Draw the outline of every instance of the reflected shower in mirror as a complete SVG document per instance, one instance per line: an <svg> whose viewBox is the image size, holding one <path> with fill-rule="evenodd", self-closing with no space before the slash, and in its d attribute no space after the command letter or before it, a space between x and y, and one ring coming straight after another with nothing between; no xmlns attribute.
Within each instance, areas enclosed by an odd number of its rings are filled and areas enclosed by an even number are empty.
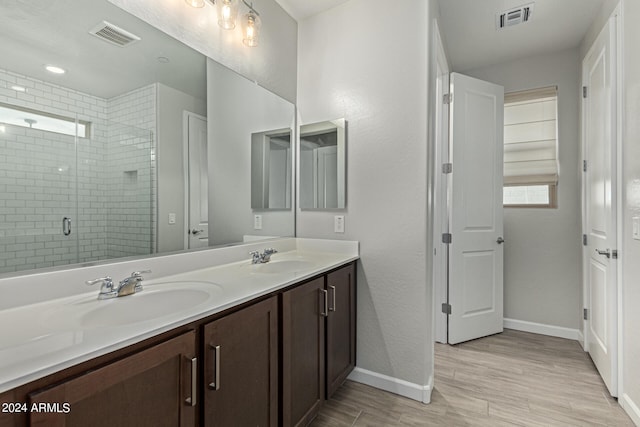
<svg viewBox="0 0 640 427"><path fill-rule="evenodd" d="M345 184L346 168L346 121L340 119L300 126L300 209L344 209L346 204L346 188Z"/></svg>
<svg viewBox="0 0 640 427"><path fill-rule="evenodd" d="M253 133L251 137L251 208L255 210L282 209L291 209L291 200L292 190L291 185L292 179L291 132L289 128L271 131Z"/></svg>
<svg viewBox="0 0 640 427"><path fill-rule="evenodd" d="M233 183L236 176L215 174L215 182L207 178L208 156L215 154L220 162L236 162L232 153L228 159L208 136L207 65L206 57L105 0L75 1L13 1L0 3L0 131L0 275L15 275L23 271L37 269L41 271L71 264L97 263L124 257L139 257L243 241L243 236L253 232L253 225L245 216L217 215L218 228L238 230L233 235L209 240L209 195L213 186L232 187L238 200L244 200L250 212L250 187L237 188ZM252 132L291 127L290 115L284 122L271 124L239 115L237 119L216 124L218 132L231 132L228 128L242 128L248 152ZM254 117L273 106L261 102L265 95L247 91L240 93L228 92L208 102L213 110L227 106L230 99L255 107ZM264 230L274 235L293 235L293 215L276 221L265 217L265 224L280 223L277 229ZM248 174L251 159L249 154L233 165ZM56 65L67 72L53 75L43 65ZM224 200L216 212L225 211ZM226 68L221 74L236 75ZM178 7L190 8L184 1Z"/></svg>

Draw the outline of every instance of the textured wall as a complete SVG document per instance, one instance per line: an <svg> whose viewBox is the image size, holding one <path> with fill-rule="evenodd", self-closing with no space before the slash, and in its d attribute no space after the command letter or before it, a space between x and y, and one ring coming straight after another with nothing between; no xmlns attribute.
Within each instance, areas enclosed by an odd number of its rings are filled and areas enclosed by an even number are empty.
<svg viewBox="0 0 640 427"><path fill-rule="evenodd" d="M427 161L428 73L429 38L432 28L428 9L433 3L420 0L395 2L392 7L382 0L354 0L299 22L298 103L300 124L304 124L344 117L347 121L347 208L340 211L297 211L297 237L360 240L361 259L358 274L358 367L422 386L427 385L432 371L432 320L430 274L427 262ZM333 233L334 216L338 213L345 216L345 234Z"/></svg>

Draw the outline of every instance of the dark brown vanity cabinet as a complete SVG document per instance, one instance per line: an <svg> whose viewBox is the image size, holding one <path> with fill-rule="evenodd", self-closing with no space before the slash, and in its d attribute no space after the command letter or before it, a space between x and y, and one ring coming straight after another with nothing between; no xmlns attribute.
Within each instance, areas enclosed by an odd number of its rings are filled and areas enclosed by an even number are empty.
<svg viewBox="0 0 640 427"><path fill-rule="evenodd" d="M355 272L354 263L331 273L326 276L326 286L328 301L328 311L326 319L326 396L328 400L345 380L355 366L356 360L356 305Z"/></svg>
<svg viewBox="0 0 640 427"><path fill-rule="evenodd" d="M278 426L278 307L277 296L266 300L242 309L205 325L203 337L204 345L204 395L203 399L204 415L203 426Z"/></svg>
<svg viewBox="0 0 640 427"><path fill-rule="evenodd" d="M28 397L30 426L60 427L64 426L121 427L194 426L197 400L197 369L195 332L190 331L127 357L40 391L31 392Z"/></svg>
<svg viewBox="0 0 640 427"><path fill-rule="evenodd" d="M282 364L283 426L306 426L317 414L325 398L329 397L344 381L355 365L356 303L354 263L326 275L282 293Z"/></svg>

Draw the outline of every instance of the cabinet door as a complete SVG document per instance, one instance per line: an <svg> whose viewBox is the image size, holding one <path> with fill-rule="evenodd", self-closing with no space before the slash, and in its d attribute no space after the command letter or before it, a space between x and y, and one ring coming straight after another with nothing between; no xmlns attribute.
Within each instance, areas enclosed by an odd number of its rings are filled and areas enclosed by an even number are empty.
<svg viewBox="0 0 640 427"><path fill-rule="evenodd" d="M209 426L278 426L278 308L276 296L214 321L204 327L205 374L204 425Z"/></svg>
<svg viewBox="0 0 640 427"><path fill-rule="evenodd" d="M127 427L194 426L197 383L193 383L197 369L195 355L195 333L191 331L145 350L50 388L29 395L30 409L35 403L41 412L30 412L30 425L52 427L64 426Z"/></svg>
<svg viewBox="0 0 640 427"><path fill-rule="evenodd" d="M331 396L344 381L355 366L356 348L356 313L355 270L353 264L327 275L327 288L329 300L329 311L327 319L327 349L326 353L327 387L327 399Z"/></svg>
<svg viewBox="0 0 640 427"><path fill-rule="evenodd" d="M324 288L324 276L283 293L282 331L283 355L283 426L307 425L315 416L321 407L324 397L325 373L324 369L325 333L325 322L327 294Z"/></svg>

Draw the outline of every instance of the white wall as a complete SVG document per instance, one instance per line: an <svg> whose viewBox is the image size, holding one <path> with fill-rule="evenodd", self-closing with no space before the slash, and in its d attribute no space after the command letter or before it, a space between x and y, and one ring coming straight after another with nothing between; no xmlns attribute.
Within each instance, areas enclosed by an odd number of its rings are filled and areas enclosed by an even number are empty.
<svg viewBox="0 0 640 427"><path fill-rule="evenodd" d="M208 58L207 63L208 138L209 142L208 158L209 172L209 245L218 245L242 241L244 235L276 236L292 236L295 231L294 209L270 210L262 210L252 211L251 206L251 149L252 133L256 133L294 127L295 111L294 105ZM254 230L253 214L262 215L262 230Z"/></svg>
<svg viewBox="0 0 640 427"><path fill-rule="evenodd" d="M300 125L344 117L347 121L347 208L339 211L297 211L297 236L360 241L361 260L358 265L358 319L357 368L407 381L417 388L428 385L432 374L432 318L430 274L427 262L427 166L428 69L429 41L432 28L430 19L436 7L434 1L410 0L394 3L393 7L383 0L352 0L338 7L299 22L298 103ZM334 215L338 213L345 216L345 234L333 233Z"/></svg>
<svg viewBox="0 0 640 427"><path fill-rule="evenodd" d="M505 318L575 329L581 329L581 212L579 100L580 71L578 49L524 59L474 70L465 71L466 74L504 86L507 92L554 85L558 85L558 130L559 160L558 209L509 208L504 210L505 253L504 258L504 314Z"/></svg>
<svg viewBox="0 0 640 427"><path fill-rule="evenodd" d="M623 181L624 207L623 238L621 255L623 266L622 270L623 288L623 336L624 342L623 355L623 384L624 390L620 402L634 420L640 426L640 339L638 333L640 322L640 248L640 240L632 240L632 218L640 216L640 173L640 57L638 53L638 42L640 38L640 3L636 0L623 0L623 59L624 63L623 112L624 116L623 139Z"/></svg>
<svg viewBox="0 0 640 427"><path fill-rule="evenodd" d="M184 202L185 198L184 189L183 140L183 112L188 111L206 117L206 105L205 94L199 99L162 84L157 84L157 114L158 118L157 149L158 184L158 252L176 251L184 249L184 240L186 229L184 214ZM176 224L168 225L168 213L176 213Z"/></svg>
<svg viewBox="0 0 640 427"><path fill-rule="evenodd" d="M110 2L154 26L210 58L247 77L292 102L296 100L296 73L297 23L273 0L261 0L255 3L255 7L259 13L263 23L258 48L249 48L242 44L241 29L239 23L234 30L223 30L218 26L215 8L207 1L204 8L192 8L182 0L167 1L145 0L109 0ZM249 10L244 6L240 6L240 15L245 13Z"/></svg>

